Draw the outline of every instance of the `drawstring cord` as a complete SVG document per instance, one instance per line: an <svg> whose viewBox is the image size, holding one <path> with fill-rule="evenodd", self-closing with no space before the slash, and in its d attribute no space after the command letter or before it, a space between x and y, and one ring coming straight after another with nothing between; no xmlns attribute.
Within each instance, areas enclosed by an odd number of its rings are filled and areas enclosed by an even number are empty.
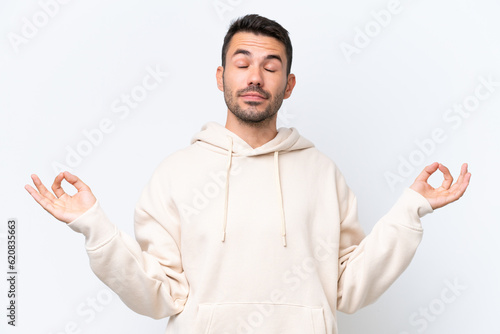
<svg viewBox="0 0 500 334"><path fill-rule="evenodd" d="M286 231L285 220L283 204L281 187L280 180L279 168L278 159L278 151L275 151L274 153L275 173L275 177L277 188L279 203L281 210L281 228L282 232L283 246L286 247Z"/></svg>
<svg viewBox="0 0 500 334"><path fill-rule="evenodd" d="M278 151L274 151L274 163L275 167L274 171L278 197L279 204L281 209L281 229L283 245L285 247L287 246L286 241L286 230L284 210L283 203L281 186L280 179L278 157ZM230 171L232 159L232 152L233 144L232 137L228 136L230 142L230 146L228 152L228 159L226 175L225 190L224 213L223 229L221 242L225 241L227 221L228 205L228 199L229 181Z"/></svg>
<svg viewBox="0 0 500 334"><path fill-rule="evenodd" d="M222 242L226 241L225 240L226 230L227 221L228 203L228 197L229 181L229 177L232 159L232 152L233 142L231 136L228 136L228 137L230 141L230 147L228 151L228 160L226 176L225 198L224 207L224 218L223 227Z"/></svg>

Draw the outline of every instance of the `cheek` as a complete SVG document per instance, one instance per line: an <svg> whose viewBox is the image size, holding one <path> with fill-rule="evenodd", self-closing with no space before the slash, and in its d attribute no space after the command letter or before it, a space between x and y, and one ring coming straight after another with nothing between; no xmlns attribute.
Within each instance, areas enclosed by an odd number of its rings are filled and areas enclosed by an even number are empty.
<svg viewBox="0 0 500 334"><path fill-rule="evenodd" d="M238 90L238 87L241 87L241 79L236 76L232 74L231 75L227 74L224 77L223 81L225 86L233 91Z"/></svg>
<svg viewBox="0 0 500 334"><path fill-rule="evenodd" d="M285 81L279 81L281 82L277 82L273 87L274 97L279 96L283 94L287 86L287 82Z"/></svg>
<svg viewBox="0 0 500 334"><path fill-rule="evenodd" d="M282 76L278 77L274 76L269 76L268 82L273 85L273 87L277 90L282 90L286 87L287 83L287 78L283 78Z"/></svg>

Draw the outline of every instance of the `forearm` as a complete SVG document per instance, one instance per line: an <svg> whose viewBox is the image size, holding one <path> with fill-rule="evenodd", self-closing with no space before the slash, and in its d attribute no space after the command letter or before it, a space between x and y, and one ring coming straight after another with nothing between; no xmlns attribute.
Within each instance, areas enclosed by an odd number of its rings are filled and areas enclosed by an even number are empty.
<svg viewBox="0 0 500 334"><path fill-rule="evenodd" d="M365 237L358 246L348 249L341 256L339 263L340 268L338 309L344 312L351 313L362 307L371 304L384 293L409 265L421 240L423 233L420 218L433 211L426 199L408 187L389 212L377 222L370 234Z"/></svg>
<svg viewBox="0 0 500 334"><path fill-rule="evenodd" d="M118 229L106 216L97 201L93 207L68 225L72 229L85 235L85 244L90 261L90 265L95 274L107 285L120 296L126 305L136 312L157 319L177 314L183 310L189 290L188 282L181 268L162 266L159 259L142 250L137 241Z"/></svg>

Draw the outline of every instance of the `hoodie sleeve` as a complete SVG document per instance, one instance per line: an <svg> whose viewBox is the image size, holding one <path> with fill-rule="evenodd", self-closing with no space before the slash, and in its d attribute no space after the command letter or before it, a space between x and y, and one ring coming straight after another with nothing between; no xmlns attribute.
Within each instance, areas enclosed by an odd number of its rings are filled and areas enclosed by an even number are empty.
<svg viewBox="0 0 500 334"><path fill-rule="evenodd" d="M394 206L375 225L369 235L365 236L358 220L356 199L339 171L337 181L341 220L339 250L339 269L337 303L338 310L347 313L352 313L363 307L376 301L393 283L409 265L422 238L423 233L420 218L433 210L426 198L410 188L406 188Z"/></svg>
<svg viewBox="0 0 500 334"><path fill-rule="evenodd" d="M118 229L107 217L101 208L98 201L89 210L67 225L85 236L85 245L93 272L108 286L117 293L124 303L135 312L157 319L174 315L182 311L187 300L189 289L189 285L181 264L179 219L176 209L165 190L169 187L168 183L156 170L148 184L144 189L135 209L135 239Z"/></svg>

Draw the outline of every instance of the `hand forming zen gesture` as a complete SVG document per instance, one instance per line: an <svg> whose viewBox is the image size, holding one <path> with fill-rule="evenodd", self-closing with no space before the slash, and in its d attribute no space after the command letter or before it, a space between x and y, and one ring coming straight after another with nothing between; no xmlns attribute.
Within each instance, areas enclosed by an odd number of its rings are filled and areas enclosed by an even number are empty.
<svg viewBox="0 0 500 334"><path fill-rule="evenodd" d="M90 208L96 201L95 197L88 186L76 176L66 171L57 175L52 185L53 194L44 186L36 174L31 175L33 181L38 191L29 185L26 185L25 188L38 203L47 211L57 219L66 223L70 223ZM68 195L61 186L61 183L64 178L79 191L72 196Z"/></svg>
<svg viewBox="0 0 500 334"><path fill-rule="evenodd" d="M461 168L461 172L456 182L452 185L453 179L448 168L438 162L434 162L433 164L426 166L410 187L412 189L418 192L428 200L432 208L434 209L442 207L459 199L464 193L469 183L471 173L467 172L467 165L465 162ZM440 187L434 188L427 182L428 178L438 169L443 173L444 180Z"/></svg>

